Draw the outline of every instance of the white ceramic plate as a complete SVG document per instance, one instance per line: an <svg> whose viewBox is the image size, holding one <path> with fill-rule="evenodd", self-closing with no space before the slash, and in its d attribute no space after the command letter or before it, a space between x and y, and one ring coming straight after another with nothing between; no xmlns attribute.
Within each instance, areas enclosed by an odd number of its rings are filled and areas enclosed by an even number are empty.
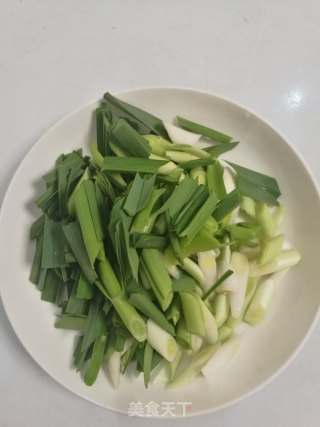
<svg viewBox="0 0 320 427"><path fill-rule="evenodd" d="M125 413L138 401L145 405L152 401L159 405L158 412L164 416L166 403L170 401L176 416L183 416L183 406L187 415L201 414L224 407L252 393L277 375L287 364L302 346L316 318L320 301L319 282L320 273L319 252L319 226L320 210L319 195L316 185L302 160L280 134L264 121L244 108L218 96L194 90L167 88L148 88L122 93L121 98L170 122L177 114L222 130L240 140L240 145L232 152L222 156L277 178L288 210L285 232L295 248L300 250L304 259L297 268L288 274L278 289L266 321L259 327L246 331L239 350L227 370L217 376L210 385L201 380L197 380L189 386L177 391L167 391L158 386L152 386L146 390L141 380L125 376L116 391L111 387L105 373L101 372L96 383L88 388L71 366L75 333L53 328L56 307L40 300L40 292L27 280L35 247L28 240L29 226L39 214L32 203L39 191L40 177L51 168L58 155L87 145L90 135L94 135L93 114L97 102L82 107L65 118L44 135L23 160L10 185L2 207L0 227L1 296L9 319L17 335L28 352L45 371L72 392L105 408Z"/></svg>

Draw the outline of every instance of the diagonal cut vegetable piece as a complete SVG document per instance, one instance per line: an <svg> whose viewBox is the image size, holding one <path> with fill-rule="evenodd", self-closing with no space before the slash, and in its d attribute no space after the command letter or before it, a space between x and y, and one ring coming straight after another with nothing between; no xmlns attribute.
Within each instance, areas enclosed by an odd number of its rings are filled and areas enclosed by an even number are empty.
<svg viewBox="0 0 320 427"><path fill-rule="evenodd" d="M146 134L151 132L168 139L168 136L163 124L162 120L148 113L141 109L131 105L113 96L108 92L104 94L104 100L107 104L110 109L115 109L118 117L122 117L127 118L129 122L137 126L138 130L141 134Z"/></svg>
<svg viewBox="0 0 320 427"><path fill-rule="evenodd" d="M96 109L96 127L97 143L97 147L102 156L110 155L111 153L109 142L110 131L111 125L110 121L111 119L111 113L105 108L101 107Z"/></svg>
<svg viewBox="0 0 320 427"><path fill-rule="evenodd" d="M219 222L222 220L230 213L239 206L241 201L241 197L239 191L236 189L226 195L222 200L220 200L216 207L216 208L213 213L213 217Z"/></svg>
<svg viewBox="0 0 320 427"><path fill-rule="evenodd" d="M64 253L65 249L65 239L63 231L61 222L57 222L50 219L46 216L45 218L43 244L41 264L41 268L51 268L60 267L65 265Z"/></svg>
<svg viewBox="0 0 320 427"><path fill-rule="evenodd" d="M100 214L96 196L94 182L87 180L82 182L82 184L76 194L74 199L76 215L80 225L86 249L92 266L93 265L102 246L103 232Z"/></svg>
<svg viewBox="0 0 320 427"><path fill-rule="evenodd" d="M130 124L123 119L119 119L116 123L112 128L112 138L113 143L130 154L135 157L148 157L150 153L150 149L148 144L144 138L134 129L130 125Z"/></svg>
<svg viewBox="0 0 320 427"><path fill-rule="evenodd" d="M186 327L189 332L204 336L205 332L203 318L200 304L197 296L192 294L188 292L180 292L179 294L180 296L184 318L186 323Z"/></svg>
<svg viewBox="0 0 320 427"><path fill-rule="evenodd" d="M160 209L154 212L154 210L160 202L160 197L167 191L163 188L154 188L146 206L136 216L133 221L130 231L132 233L150 233L160 211Z"/></svg>
<svg viewBox="0 0 320 427"><path fill-rule="evenodd" d="M132 293L130 296L129 301L139 310L154 321L156 323L163 329L173 336L175 335L175 330L173 326L168 321L164 315L150 299L145 294L139 293Z"/></svg>
<svg viewBox="0 0 320 427"><path fill-rule="evenodd" d="M189 362L185 368L179 373L167 387L169 389L175 389L183 386L195 379L200 373L202 369L210 360L214 354L220 347L220 343L215 344L206 347L198 353L192 355Z"/></svg>
<svg viewBox="0 0 320 427"><path fill-rule="evenodd" d="M175 218L173 218L173 228L176 232L176 234L180 236L183 231L192 221L195 216L204 204L208 197L208 192L206 187L201 185L202 186L197 186L196 191L191 195L185 194L185 203L183 207Z"/></svg>
<svg viewBox="0 0 320 427"><path fill-rule="evenodd" d="M281 193L277 182L274 178L246 168L230 162L228 162L235 170L237 174L236 180L239 191L245 195L254 199L260 201L273 205L279 205L277 198L281 195Z"/></svg>
<svg viewBox="0 0 320 427"><path fill-rule="evenodd" d="M158 301L163 310L168 308L173 298L172 283L171 279L165 267L162 255L160 253L157 249L143 249L141 253L142 260L147 274L150 279L150 283Z"/></svg>
<svg viewBox="0 0 320 427"><path fill-rule="evenodd" d="M187 171L193 169L197 167L201 167L211 165L215 163L217 161L213 158L208 158L202 159L204 158L200 159L197 159L185 161L182 161L178 163L178 166L183 169Z"/></svg>
<svg viewBox="0 0 320 427"><path fill-rule="evenodd" d="M131 245L136 248L148 248L161 249L165 249L168 243L168 238L164 236L154 235L156 234L134 233L130 233L130 245Z"/></svg>
<svg viewBox="0 0 320 427"><path fill-rule="evenodd" d="M147 342L163 357L170 362L174 360L178 352L179 348L177 343L175 339L167 332L150 319L148 319L147 324Z"/></svg>
<svg viewBox="0 0 320 427"><path fill-rule="evenodd" d="M147 388L150 380L150 375L152 367L153 348L151 346L148 342L146 342L144 352L143 364L144 380L145 387Z"/></svg>
<svg viewBox="0 0 320 427"><path fill-rule="evenodd" d="M133 181L132 185L128 194L123 208L129 216L134 216L143 209L144 209L148 202L151 196L155 183L156 175L154 175L149 179L145 177L143 178L140 177L139 173L137 173Z"/></svg>
<svg viewBox="0 0 320 427"><path fill-rule="evenodd" d="M91 356L84 375L84 381L87 386L91 386L95 381L98 375L101 366L103 361L104 352L106 343L106 336L102 335L95 340L93 347Z"/></svg>
<svg viewBox="0 0 320 427"><path fill-rule="evenodd" d="M43 234L41 234L37 237L36 242L36 248L34 256L30 273L29 278L30 282L37 285L39 282L40 275L41 271L41 264L43 245Z"/></svg>
<svg viewBox="0 0 320 427"><path fill-rule="evenodd" d="M205 202L197 212L194 217L188 225L180 234L181 237L186 237L188 242L191 242L194 237L195 237L202 227L204 222L210 217L213 212L218 200L215 193L211 193Z"/></svg>
<svg viewBox="0 0 320 427"><path fill-rule="evenodd" d="M165 160L152 160L147 158L135 157L122 157L106 156L102 165L102 170L105 170L107 172L133 173L148 173L152 174L157 173L160 167L168 162Z"/></svg>
<svg viewBox="0 0 320 427"><path fill-rule="evenodd" d="M211 155L211 157L216 158L220 156L220 155L224 153L232 150L238 146L239 142L225 142L225 143L212 146L204 148L204 151Z"/></svg>
<svg viewBox="0 0 320 427"><path fill-rule="evenodd" d="M130 304L128 300L123 298L124 297L120 296L111 299L112 304L126 327L132 335L137 341L142 342L146 340L147 336L147 332L146 323L134 307Z"/></svg>
<svg viewBox="0 0 320 427"><path fill-rule="evenodd" d="M67 241L84 274L91 283L97 279L97 275L95 271L92 267L88 256L82 236L80 227L76 222L72 222L62 227Z"/></svg>
<svg viewBox="0 0 320 427"><path fill-rule="evenodd" d="M55 323L55 328L62 329L74 330L82 332L84 332L85 327L86 325L87 317L83 315L82 316L68 315L64 314L59 316Z"/></svg>
<svg viewBox="0 0 320 427"><path fill-rule="evenodd" d="M86 324L84 334L83 340L81 346L81 352L87 351L93 342L100 336L104 333L106 326L106 319L104 314L101 308L101 303L94 298L90 303Z"/></svg>
<svg viewBox="0 0 320 427"><path fill-rule="evenodd" d="M223 199L226 195L226 191L224 183L223 175L224 169L220 162L216 161L213 165L208 165L207 168L207 184L209 191L209 193L215 192L219 200Z"/></svg>
<svg viewBox="0 0 320 427"><path fill-rule="evenodd" d="M177 121L178 123L182 128L191 132L199 134L210 139L223 143L227 143L231 141L232 137L221 132L195 122L186 119L179 116L177 116Z"/></svg>
<svg viewBox="0 0 320 427"><path fill-rule="evenodd" d="M77 285L76 297L78 298L82 298L88 300L92 299L94 295L92 284L88 281L83 272L81 272Z"/></svg>

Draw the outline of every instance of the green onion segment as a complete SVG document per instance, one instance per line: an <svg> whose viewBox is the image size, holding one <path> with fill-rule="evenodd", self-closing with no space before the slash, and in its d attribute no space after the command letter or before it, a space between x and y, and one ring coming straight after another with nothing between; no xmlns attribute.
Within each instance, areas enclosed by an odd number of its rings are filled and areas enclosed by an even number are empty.
<svg viewBox="0 0 320 427"><path fill-rule="evenodd" d="M39 288L42 300L56 304L59 310L55 324L56 328L74 331L77 336L73 357L74 368L79 371L86 385L92 386L105 363L113 386L117 388L130 363L142 375L145 387L162 379L169 388L181 387L202 374L207 378L234 353L237 328L243 321L254 327L261 323L267 314L280 275L301 261L299 252L289 247L281 227L285 212L283 203L279 204L280 189L275 178L230 162L220 161L220 157L240 144L227 134L177 115L175 124L165 122L151 114L106 93L95 113L96 141L89 141L91 157L78 150L58 156L51 171L44 175L45 189L34 201L42 213L30 228L30 239L34 241L35 251L29 280ZM198 140L208 144L204 149L199 147Z"/></svg>

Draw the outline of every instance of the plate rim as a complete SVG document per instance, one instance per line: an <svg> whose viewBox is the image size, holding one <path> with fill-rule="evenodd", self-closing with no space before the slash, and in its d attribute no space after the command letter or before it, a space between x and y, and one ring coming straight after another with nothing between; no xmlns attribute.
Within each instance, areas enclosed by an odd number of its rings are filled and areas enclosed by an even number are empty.
<svg viewBox="0 0 320 427"><path fill-rule="evenodd" d="M209 96L232 105L248 113L258 119L279 136L300 161L311 182L318 197L318 201L320 204L320 187L308 164L299 151L281 131L258 113L239 102L218 93L211 91L189 87L164 85L159 85L155 86L141 86L126 90L118 91L114 92L114 95L120 97L124 95L137 93L143 91L163 90L194 93ZM217 405L216 407L198 411L194 413L186 413L185 416L178 415L174 418L189 418L204 415L222 410L234 405L258 392L269 384L285 370L297 356L309 339L320 317L320 304L316 313L306 333L300 343L292 353L276 370L273 374L257 386L242 395L222 404ZM30 148L20 162L11 178L1 203L0 210L0 237L2 228L3 215L12 186L20 170L29 157L43 141L55 128L75 114L91 105L99 102L103 98L96 98L74 109L62 117L57 121L40 136ZM3 297L3 286L0 281L0 296L4 310L10 325L25 350L36 364L50 377L66 389L75 395L106 410L125 415L129 415L124 411L98 402L81 394L62 382L44 368L41 362L29 351L28 346L24 341L23 337L17 329L6 306L5 300ZM157 417L161 419L171 419L172 417Z"/></svg>

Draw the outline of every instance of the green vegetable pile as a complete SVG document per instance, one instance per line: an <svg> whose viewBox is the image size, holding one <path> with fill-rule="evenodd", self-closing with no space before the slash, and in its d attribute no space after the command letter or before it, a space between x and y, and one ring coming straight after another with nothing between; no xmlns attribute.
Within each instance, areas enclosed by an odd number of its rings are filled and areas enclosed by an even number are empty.
<svg viewBox="0 0 320 427"><path fill-rule="evenodd" d="M278 201L281 192L275 179L235 164L219 161L218 156L238 146L228 135L177 116L179 127L169 126L150 114L124 102L107 93L96 113L96 144L90 143L91 157L84 156L80 150L60 155L55 163L55 168L44 176L46 189L35 202L43 213L31 226L30 237L37 243L30 278L41 292L41 299L56 304L61 310L54 327L78 331L79 335L73 356L74 367L81 372L87 385L93 384L103 363L107 363L113 384L117 386L129 364L134 363L138 372L142 372L146 388L153 372L165 372L165 381L173 387L184 384L197 376L221 346L232 337L234 328L243 320L254 326L263 319L270 296L270 283L275 272L291 267L299 261L299 254L293 250L283 250L284 235L276 233L284 212ZM209 147L202 149L192 144L176 142L175 132L189 141L198 133ZM233 188L227 189L226 172L233 183Z"/></svg>

